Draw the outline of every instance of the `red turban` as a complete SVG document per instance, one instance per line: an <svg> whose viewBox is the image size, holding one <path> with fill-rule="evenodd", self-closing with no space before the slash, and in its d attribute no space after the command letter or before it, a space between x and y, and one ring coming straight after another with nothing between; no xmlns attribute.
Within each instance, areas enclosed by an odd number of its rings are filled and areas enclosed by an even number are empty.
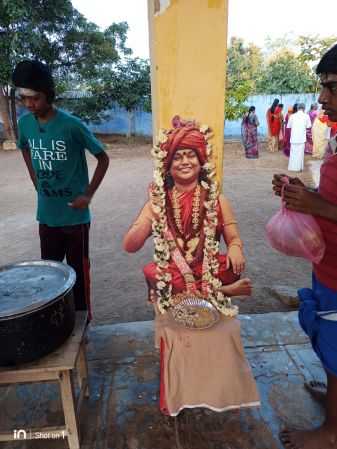
<svg viewBox="0 0 337 449"><path fill-rule="evenodd" d="M205 135L201 133L198 126L193 125L191 126L185 126L176 128L171 131L168 135L168 141L160 144L160 148L167 151L168 153L165 159L164 163L166 170L170 166L174 154L177 149L192 149L196 151L200 164L203 165L206 161L206 146Z"/></svg>

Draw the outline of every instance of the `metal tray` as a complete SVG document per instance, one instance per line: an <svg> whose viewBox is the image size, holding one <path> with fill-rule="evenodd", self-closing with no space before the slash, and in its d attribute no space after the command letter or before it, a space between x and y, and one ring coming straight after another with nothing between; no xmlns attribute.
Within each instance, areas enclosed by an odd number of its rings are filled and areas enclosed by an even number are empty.
<svg viewBox="0 0 337 449"><path fill-rule="evenodd" d="M209 302L200 298L192 297L184 299L178 304L172 307L171 308L171 313L172 319L180 325L188 329L195 330L200 330L209 328L215 325L220 319L220 315L216 308ZM178 315L181 309L181 306L187 308L200 309L204 309L208 310L212 312L212 319L207 322L201 326L196 326L196 322L191 313L191 318L187 323L185 320L181 320Z"/></svg>

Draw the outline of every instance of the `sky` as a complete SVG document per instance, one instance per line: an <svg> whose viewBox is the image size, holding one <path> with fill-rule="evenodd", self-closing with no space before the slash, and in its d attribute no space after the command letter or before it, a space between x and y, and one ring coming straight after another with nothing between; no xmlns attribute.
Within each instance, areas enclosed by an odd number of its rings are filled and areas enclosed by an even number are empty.
<svg viewBox="0 0 337 449"><path fill-rule="evenodd" d="M267 37L274 39L292 33L297 36L310 34L324 36L337 34L336 18L337 14L337 0L331 0L321 5L329 4L324 12L324 7L318 8L319 2L315 0L283 0L276 2L269 0L229 0L228 37L235 36L242 37L247 43L252 42L262 47ZM132 47L134 57L149 58L147 0L72 0L72 5L89 20L95 23L103 29L115 22L127 21L129 26L127 46ZM192 1L208 1L206 0L189 0Z"/></svg>

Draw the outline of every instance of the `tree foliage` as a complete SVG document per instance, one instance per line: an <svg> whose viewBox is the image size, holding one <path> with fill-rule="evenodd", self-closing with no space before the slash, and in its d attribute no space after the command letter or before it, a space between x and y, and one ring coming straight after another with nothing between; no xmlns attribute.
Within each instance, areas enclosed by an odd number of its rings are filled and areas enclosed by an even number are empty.
<svg viewBox="0 0 337 449"><path fill-rule="evenodd" d="M299 56L300 59L305 62L313 62L316 67L318 62L321 58L337 41L337 37L332 35L331 36L323 37L316 35L312 36L311 35L307 36L299 36L297 42L300 51Z"/></svg>
<svg viewBox="0 0 337 449"><path fill-rule="evenodd" d="M86 20L72 5L70 0L1 0L0 7L0 50L1 54L0 67L0 83L2 95L9 106L9 92L7 86L11 84L11 74L16 63L23 59L38 59L48 64L52 70L57 82L59 92L73 86L81 88L88 88L101 80L122 55L130 55L132 50L125 47L126 37L128 26L125 22L112 24L106 30L102 31L94 24ZM106 107L106 103L95 104L96 111L87 111L89 116L93 114L99 115Z"/></svg>
<svg viewBox="0 0 337 449"><path fill-rule="evenodd" d="M0 82L3 86L10 81L10 74L15 64L24 58L35 58L46 62L60 78L71 73L81 80L97 74L101 67L115 61L119 58L119 52L130 54L132 50L125 48L126 35L128 28L127 23L113 24L101 33L98 26L86 20L83 15L73 8L70 0L2 0L2 8L0 16L1 53L6 59L1 62Z"/></svg>
<svg viewBox="0 0 337 449"><path fill-rule="evenodd" d="M112 68L106 67L100 72L100 77L92 80L88 90L90 97L74 102L72 107L73 113L87 122L99 123L103 120L108 119L111 115L111 109L117 104L128 112L130 120L136 108L149 112L151 111L151 92L150 69L149 62L140 58L133 58L129 57L122 61L117 62ZM101 107L104 103L104 108ZM129 128L129 135L131 131Z"/></svg>
<svg viewBox="0 0 337 449"><path fill-rule="evenodd" d="M245 81L236 86L235 89L227 90L225 106L225 116L227 120L234 121L238 119L244 115L247 111L247 106L246 101L250 96L252 91L251 86L249 82Z"/></svg>
<svg viewBox="0 0 337 449"><path fill-rule="evenodd" d="M294 51L296 48L296 43L297 39L294 33L286 33L285 35L273 39L268 36L265 40L264 49L265 56L267 57L280 50L281 49L286 49Z"/></svg>
<svg viewBox="0 0 337 449"><path fill-rule="evenodd" d="M260 73L260 77L256 85L256 93L272 94L303 93L308 93L312 91L314 80L307 62L300 60L293 51L286 49L281 49L273 54L265 63Z"/></svg>
<svg viewBox="0 0 337 449"><path fill-rule="evenodd" d="M248 107L244 104L248 97L256 90L256 83L259 77L259 69L262 63L262 51L255 45L250 43L246 46L242 38L232 37L228 48L227 59L226 101L225 104L225 115L228 120L235 120L242 116Z"/></svg>
<svg viewBox="0 0 337 449"><path fill-rule="evenodd" d="M150 74L150 66L147 60L144 60L140 58L127 58L125 62L121 62L117 63L112 73L113 95L113 99L123 108L128 112L134 111L137 106L145 111L150 112L151 108L149 101L151 93Z"/></svg>
<svg viewBox="0 0 337 449"><path fill-rule="evenodd" d="M333 36L324 37L316 36L300 36L287 35L274 40L267 38L263 53L260 48L252 44L245 45L244 41L240 38L232 38L228 49L227 64L226 96L225 109L226 118L230 120L238 120L247 109L247 100L251 95L260 94L274 94L278 95L292 93L313 93L317 92L318 81L315 73L315 69L322 55L337 42L337 37Z"/></svg>
<svg viewBox="0 0 337 449"><path fill-rule="evenodd" d="M127 111L129 120L128 121L128 137L131 138L131 120L137 107L149 112L151 109L151 99L150 67L147 61L137 58L132 59L128 58L124 64L118 63L113 73L114 99L119 105Z"/></svg>

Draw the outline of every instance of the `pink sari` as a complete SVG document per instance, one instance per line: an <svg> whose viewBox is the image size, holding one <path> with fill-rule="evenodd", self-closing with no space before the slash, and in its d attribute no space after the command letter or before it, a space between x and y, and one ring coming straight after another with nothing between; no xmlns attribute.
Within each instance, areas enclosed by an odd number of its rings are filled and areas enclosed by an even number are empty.
<svg viewBox="0 0 337 449"><path fill-rule="evenodd" d="M305 153L310 154L312 154L313 150L312 130L312 128L310 128L306 130L306 136ZM318 113L318 111L316 110L311 110L308 114L310 118L310 119L312 126Z"/></svg>
<svg viewBox="0 0 337 449"><path fill-rule="evenodd" d="M291 114L287 113L285 117L284 139L284 145L283 150L284 154L288 157L290 156L290 145L291 129L286 127L289 120L289 118Z"/></svg>

